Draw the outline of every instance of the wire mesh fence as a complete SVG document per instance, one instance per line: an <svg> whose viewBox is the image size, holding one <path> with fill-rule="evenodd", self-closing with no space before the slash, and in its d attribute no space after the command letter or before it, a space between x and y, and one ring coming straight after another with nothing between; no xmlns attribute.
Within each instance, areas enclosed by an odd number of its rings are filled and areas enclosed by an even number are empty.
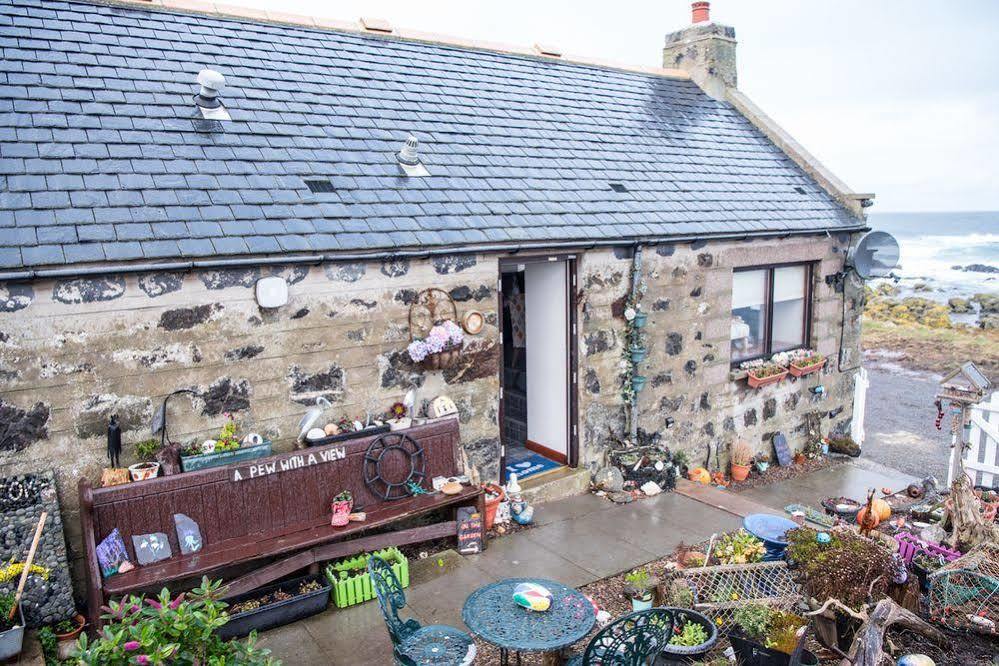
<svg viewBox="0 0 999 666"><path fill-rule="evenodd" d="M929 611L931 619L954 629L966 629L999 636L999 544L988 543L949 563L930 575Z"/></svg>
<svg viewBox="0 0 999 666"><path fill-rule="evenodd" d="M789 611L801 600L800 587L793 579L786 563L782 561L748 564L722 565L684 569L677 572L669 582L665 593L669 604L690 607L706 615L723 631L731 629L734 610L749 604L762 604L778 610Z"/></svg>

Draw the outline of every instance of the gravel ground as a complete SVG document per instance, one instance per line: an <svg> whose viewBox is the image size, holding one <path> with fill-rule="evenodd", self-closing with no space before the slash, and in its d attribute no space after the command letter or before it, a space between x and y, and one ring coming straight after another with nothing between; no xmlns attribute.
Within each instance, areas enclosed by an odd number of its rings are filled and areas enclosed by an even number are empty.
<svg viewBox="0 0 999 666"><path fill-rule="evenodd" d="M867 412L865 420L866 438L862 453L863 457L920 478L933 474L942 483L946 483L947 467L950 450L950 439L946 417L941 431L936 430L934 423L936 415L934 399L940 376L906 369L886 361L871 363L870 359L865 365L869 373L870 385L867 398Z"/></svg>

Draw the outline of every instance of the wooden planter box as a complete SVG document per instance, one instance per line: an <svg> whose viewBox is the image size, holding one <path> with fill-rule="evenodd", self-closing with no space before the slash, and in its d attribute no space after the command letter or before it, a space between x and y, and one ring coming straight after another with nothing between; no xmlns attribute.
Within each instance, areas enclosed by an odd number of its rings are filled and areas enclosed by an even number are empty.
<svg viewBox="0 0 999 666"><path fill-rule="evenodd" d="M789 369L790 374L796 377L801 377L821 370L825 365L828 359L824 358L821 361L804 366L800 366L792 362Z"/></svg>
<svg viewBox="0 0 999 666"><path fill-rule="evenodd" d="M788 370L784 370L783 372L763 378L759 378L754 375L752 371L747 371L747 383L752 388L756 388L780 382L788 375Z"/></svg>
<svg viewBox="0 0 999 666"><path fill-rule="evenodd" d="M332 600L339 609L362 603L376 597L367 569L369 554L362 554L351 558L341 560L327 566L326 576L332 586ZM403 588L409 587L409 568L407 559L395 546L370 553L387 561ZM349 573L361 569L362 573Z"/></svg>
<svg viewBox="0 0 999 666"><path fill-rule="evenodd" d="M271 455L272 449L272 443L269 439L260 444L252 446L243 446L235 450L218 453L184 456L180 456L182 470L186 472L221 466L252 459Z"/></svg>

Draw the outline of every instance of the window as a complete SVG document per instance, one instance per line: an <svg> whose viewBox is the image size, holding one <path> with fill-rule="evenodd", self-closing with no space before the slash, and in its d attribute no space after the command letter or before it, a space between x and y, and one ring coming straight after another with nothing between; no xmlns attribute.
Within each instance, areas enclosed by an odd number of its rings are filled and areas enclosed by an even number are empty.
<svg viewBox="0 0 999 666"><path fill-rule="evenodd" d="M811 265L801 264L736 270L733 274L731 329L731 354L733 363L770 355L774 353L806 346L809 334L811 279Z"/></svg>

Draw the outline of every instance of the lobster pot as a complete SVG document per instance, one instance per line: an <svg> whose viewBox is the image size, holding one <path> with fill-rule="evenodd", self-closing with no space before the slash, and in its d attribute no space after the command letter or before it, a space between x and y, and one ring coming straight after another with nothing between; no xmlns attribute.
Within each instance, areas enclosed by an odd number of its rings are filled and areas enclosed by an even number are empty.
<svg viewBox="0 0 999 666"><path fill-rule="evenodd" d="M949 563L929 576L930 583L929 608L931 619L952 629L967 629L994 636L999 634L999 545L990 543L978 547L962 557Z"/></svg>
<svg viewBox="0 0 999 666"><path fill-rule="evenodd" d="M762 604L781 611L791 611L801 598L800 587L793 579L785 561L774 561L748 564L722 565L684 569L679 571L670 584L668 603L687 601L693 609L709 617L722 632L732 629L732 617L735 610L748 604Z"/></svg>

